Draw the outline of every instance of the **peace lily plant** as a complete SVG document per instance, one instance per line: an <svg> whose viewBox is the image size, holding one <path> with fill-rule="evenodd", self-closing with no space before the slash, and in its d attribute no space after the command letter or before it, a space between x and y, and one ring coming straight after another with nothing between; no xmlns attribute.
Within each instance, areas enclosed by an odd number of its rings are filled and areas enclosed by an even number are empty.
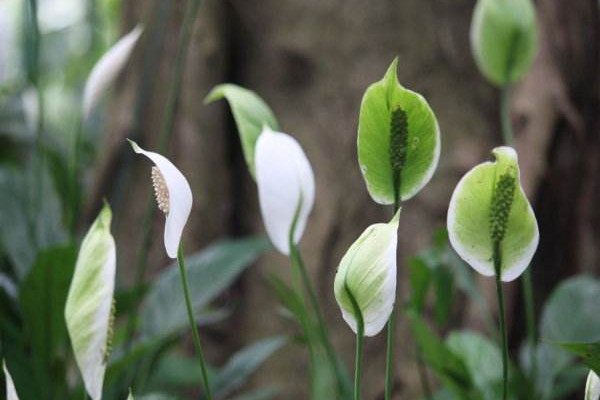
<svg viewBox="0 0 600 400"><path fill-rule="evenodd" d="M144 150L133 141L128 140L135 153L144 155L156 165L151 170L152 183L158 207L166 216L164 235L164 244L167 255L171 258L176 258L178 262L188 317L201 369L204 391L208 400L212 400L212 391L203 350L190 297L190 292L184 254L181 239L184 228L190 215L193 201L192 193L189 183L181 172L165 157L157 153Z"/></svg>
<svg viewBox="0 0 600 400"><path fill-rule="evenodd" d="M453 193L448 210L447 226L450 242L459 256L478 272L485 276L494 276L496 281L503 354L503 399L507 399L508 383L508 344L505 320L502 281L509 282L519 277L528 266L538 246L539 234L536 218L521 186L517 152L511 147L500 147L493 150L495 161L483 163L475 167L462 178Z"/></svg>

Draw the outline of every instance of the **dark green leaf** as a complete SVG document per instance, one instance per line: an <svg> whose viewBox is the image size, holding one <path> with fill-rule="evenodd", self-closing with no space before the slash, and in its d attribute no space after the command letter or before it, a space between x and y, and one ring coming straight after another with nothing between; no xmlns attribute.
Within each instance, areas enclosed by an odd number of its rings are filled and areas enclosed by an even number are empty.
<svg viewBox="0 0 600 400"><path fill-rule="evenodd" d="M454 295L454 282L453 275L449 268L443 265L439 265L433 272L433 279L436 296L435 316L437 325L441 327L446 324L452 310Z"/></svg>
<svg viewBox="0 0 600 400"><path fill-rule="evenodd" d="M600 375L600 342L596 342L594 343L558 343L561 347L567 350L581 358L583 362L598 375Z"/></svg>
<svg viewBox="0 0 600 400"><path fill-rule="evenodd" d="M263 340L241 350L232 356L223 368L217 374L213 381L214 393L215 397L222 398L238 389L245 383L249 376L259 368L264 362L269 357L286 343L286 337L277 336Z"/></svg>
<svg viewBox="0 0 600 400"><path fill-rule="evenodd" d="M77 253L75 246L67 245L48 249L40 252L32 268L23 283L20 293L20 301L25 328L33 350L44 366L50 371L53 360L57 357L56 350L60 344L65 342L66 336L66 328L64 316L65 303L74 269Z"/></svg>
<svg viewBox="0 0 600 400"><path fill-rule="evenodd" d="M186 258L193 309L197 315L214 299L235 281L245 269L254 263L261 254L269 248L268 241L264 238L249 238L245 239L221 241L200 252ZM181 286L178 265L172 264L155 281L142 305L140 313L140 325L142 337L146 339L168 335L186 328L188 324L188 319Z"/></svg>
<svg viewBox="0 0 600 400"><path fill-rule="evenodd" d="M223 84L215 87L206 97L205 103L208 103L225 98L229 102L239 133L245 158L252 176L255 176L254 157L254 150L256 142L264 126L267 126L274 130L278 130L278 123L273 113L267 104L257 95L253 92L249 90L233 84Z"/></svg>
<svg viewBox="0 0 600 400"><path fill-rule="evenodd" d="M427 293L431 282L432 276L431 270L422 257L418 256L411 259L408 264L409 270L409 281L411 289L411 304L418 314L422 314L425 304Z"/></svg>

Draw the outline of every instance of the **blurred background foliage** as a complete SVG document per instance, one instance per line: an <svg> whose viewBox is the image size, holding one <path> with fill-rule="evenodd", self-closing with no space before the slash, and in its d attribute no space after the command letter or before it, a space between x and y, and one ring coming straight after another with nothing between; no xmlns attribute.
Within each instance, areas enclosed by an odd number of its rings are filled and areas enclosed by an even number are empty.
<svg viewBox="0 0 600 400"><path fill-rule="evenodd" d="M383 219L383 212L370 203L356 164L356 127L360 98L366 86L380 77L396 53L400 56L400 82L425 94L440 119L443 147L440 167L430 186L404 212L400 232L400 298L407 310L397 335L399 350L394 389L398 398L421 398L423 385L430 385L437 399L497 399L501 376L491 286L480 280L450 250L442 227L450 193L462 173L483 159L500 140L496 92L479 76L469 53L468 30L474 0L383 1L368 5L360 1L206 0L195 17L181 94L175 100L169 154L189 177L196 197L191 225L186 233L194 307L207 338L216 397L223 399L309 398L309 376L303 334L292 322L296 301L287 284L287 261L270 250L257 212L256 193L244 164L233 121L224 105L203 106L203 99L213 86L229 80L257 91L271 105L283 127L304 145L317 175L317 204L302 245L339 355L350 366L353 336L341 320L331 291L335 267L350 242L367 224ZM124 149L126 137L135 137L150 148L158 146L175 72L179 35L186 17L186 2L166 0L2 0L0 8L0 350L7 362L22 400L82 398L83 391L65 331L62 311L79 241L105 197L114 205L118 253L117 332L105 384L105 399L123 399L130 386L141 399L199 398L200 372L192 357L175 267L163 256L157 228L151 238L146 281L136 287L136 261L139 253L150 181L148 172L133 166ZM597 1L560 2L537 1L541 48L531 73L515 88L512 109L525 186L540 221L542 243L533 264L539 344L534 350L526 346L524 311L517 284L509 286L508 308L512 353L512 399L580 399L587 370L565 347L586 358L577 343L600 341L598 262L600 258L600 162L600 112L600 15ZM110 96L85 122L80 121L82 88L94 63L126 32L140 22L146 30L133 59ZM379 337L366 344L365 398L382 399L384 338ZM80 128L83 133L80 186L71 184L73 142ZM419 382L414 342L421 346L428 382ZM75 199L82 199L81 213L75 224L70 220ZM332 378L324 371L318 386L326 394ZM33 3L37 4L37 29L31 19ZM39 59L35 49L36 28L40 34ZM161 216L154 217L149 226L162 224Z"/></svg>

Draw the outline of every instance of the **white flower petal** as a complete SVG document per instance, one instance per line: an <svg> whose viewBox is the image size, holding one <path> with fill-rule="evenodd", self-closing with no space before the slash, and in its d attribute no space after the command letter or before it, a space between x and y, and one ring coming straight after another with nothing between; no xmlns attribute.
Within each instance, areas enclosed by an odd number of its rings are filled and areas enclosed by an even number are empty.
<svg viewBox="0 0 600 400"><path fill-rule="evenodd" d="M255 158L256 177L261 213L268 234L275 247L282 253L288 255L290 251L289 244L289 234L296 212L299 201L302 201L293 235L294 243L298 243L301 238L314 203L315 185L313 172L310 164L300 145L294 138L287 134L273 131L265 126L256 143Z"/></svg>
<svg viewBox="0 0 600 400"><path fill-rule="evenodd" d="M585 395L584 400L600 400L600 379L594 371L590 371L587 379L585 391Z"/></svg>
<svg viewBox="0 0 600 400"><path fill-rule="evenodd" d="M83 112L84 118L86 118L112 84L126 64L143 30L142 26L136 26L133 30L123 37L110 49L101 58L93 68L86 82L83 97Z"/></svg>
<svg viewBox="0 0 600 400"><path fill-rule="evenodd" d="M352 245L343 257L335 277L334 293L344 319L354 332L357 333L357 319L351 302L346 289L350 290L360 308L364 322L364 336L374 336L382 330L387 322L394 306L396 295L397 263L397 231L399 219L399 211L390 223L380 223L369 226Z"/></svg>
<svg viewBox="0 0 600 400"><path fill-rule="evenodd" d="M116 268L116 252L114 239L110 233L111 213L110 208L106 205L84 238L78 256L65 307L65 320L77 363L81 371L86 389L92 400L100 400L102 393L103 383L106 366L106 357L110 350L108 346L111 333L111 310L113 302L115 274Z"/></svg>
<svg viewBox="0 0 600 400"><path fill-rule="evenodd" d="M191 212L193 200L192 193L189 183L181 172L165 157L157 153L143 150L134 142L129 140L133 149L136 153L145 155L154 163L161 173L167 186L169 194L169 211L166 217L166 221L164 235L164 243L166 251L169 257L174 259L177 258L177 253L181 239L182 233Z"/></svg>
<svg viewBox="0 0 600 400"><path fill-rule="evenodd" d="M12 378L7 368L6 363L7 362L3 361L3 368L5 376L6 388L6 399L9 400L19 400L19 398L16 392L15 386Z"/></svg>

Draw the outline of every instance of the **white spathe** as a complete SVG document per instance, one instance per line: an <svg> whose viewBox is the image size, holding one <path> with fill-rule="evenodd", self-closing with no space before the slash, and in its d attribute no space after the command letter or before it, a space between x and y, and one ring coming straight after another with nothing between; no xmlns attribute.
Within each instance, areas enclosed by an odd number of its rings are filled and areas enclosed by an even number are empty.
<svg viewBox="0 0 600 400"><path fill-rule="evenodd" d="M6 390L6 399L9 400L19 400L19 398L16 392L15 386L12 378L7 368L6 363L7 362L3 361L3 368L5 376Z"/></svg>
<svg viewBox="0 0 600 400"><path fill-rule="evenodd" d="M315 187L314 175L310 164L300 144L290 135L272 130L268 127L264 127L256 143L255 156L256 180L262 217L268 234L274 246L283 254L290 255L290 232L297 212L297 219L292 237L295 244L299 242L301 238L314 203Z"/></svg>
<svg viewBox="0 0 600 400"><path fill-rule="evenodd" d="M584 400L600 400L600 379L594 371L590 371L587 379L585 391L585 395Z"/></svg>
<svg viewBox="0 0 600 400"><path fill-rule="evenodd" d="M192 192L189 183L181 172L165 157L157 153L144 150L133 141L129 140L130 144L136 153L145 155L154 163L160 172L168 189L169 211L166 216L166 220L164 234L164 243L166 251L169 257L174 259L177 258L177 254L184 228L190 215L193 202Z"/></svg>
<svg viewBox="0 0 600 400"><path fill-rule="evenodd" d="M127 63L134 48L143 31L142 27L138 25L134 29L124 36L100 58L93 68L86 82L83 95L83 113L84 119L88 117L91 111L98 103L117 77Z"/></svg>
<svg viewBox="0 0 600 400"><path fill-rule="evenodd" d="M77 364L81 372L86 390L92 400L101 400L102 391L108 356L110 352L109 344L112 334L111 319L116 269L116 245L110 230L112 215L109 205L105 205L86 235L82 242L77 259L74 273L70 286L65 306L65 320Z"/></svg>

